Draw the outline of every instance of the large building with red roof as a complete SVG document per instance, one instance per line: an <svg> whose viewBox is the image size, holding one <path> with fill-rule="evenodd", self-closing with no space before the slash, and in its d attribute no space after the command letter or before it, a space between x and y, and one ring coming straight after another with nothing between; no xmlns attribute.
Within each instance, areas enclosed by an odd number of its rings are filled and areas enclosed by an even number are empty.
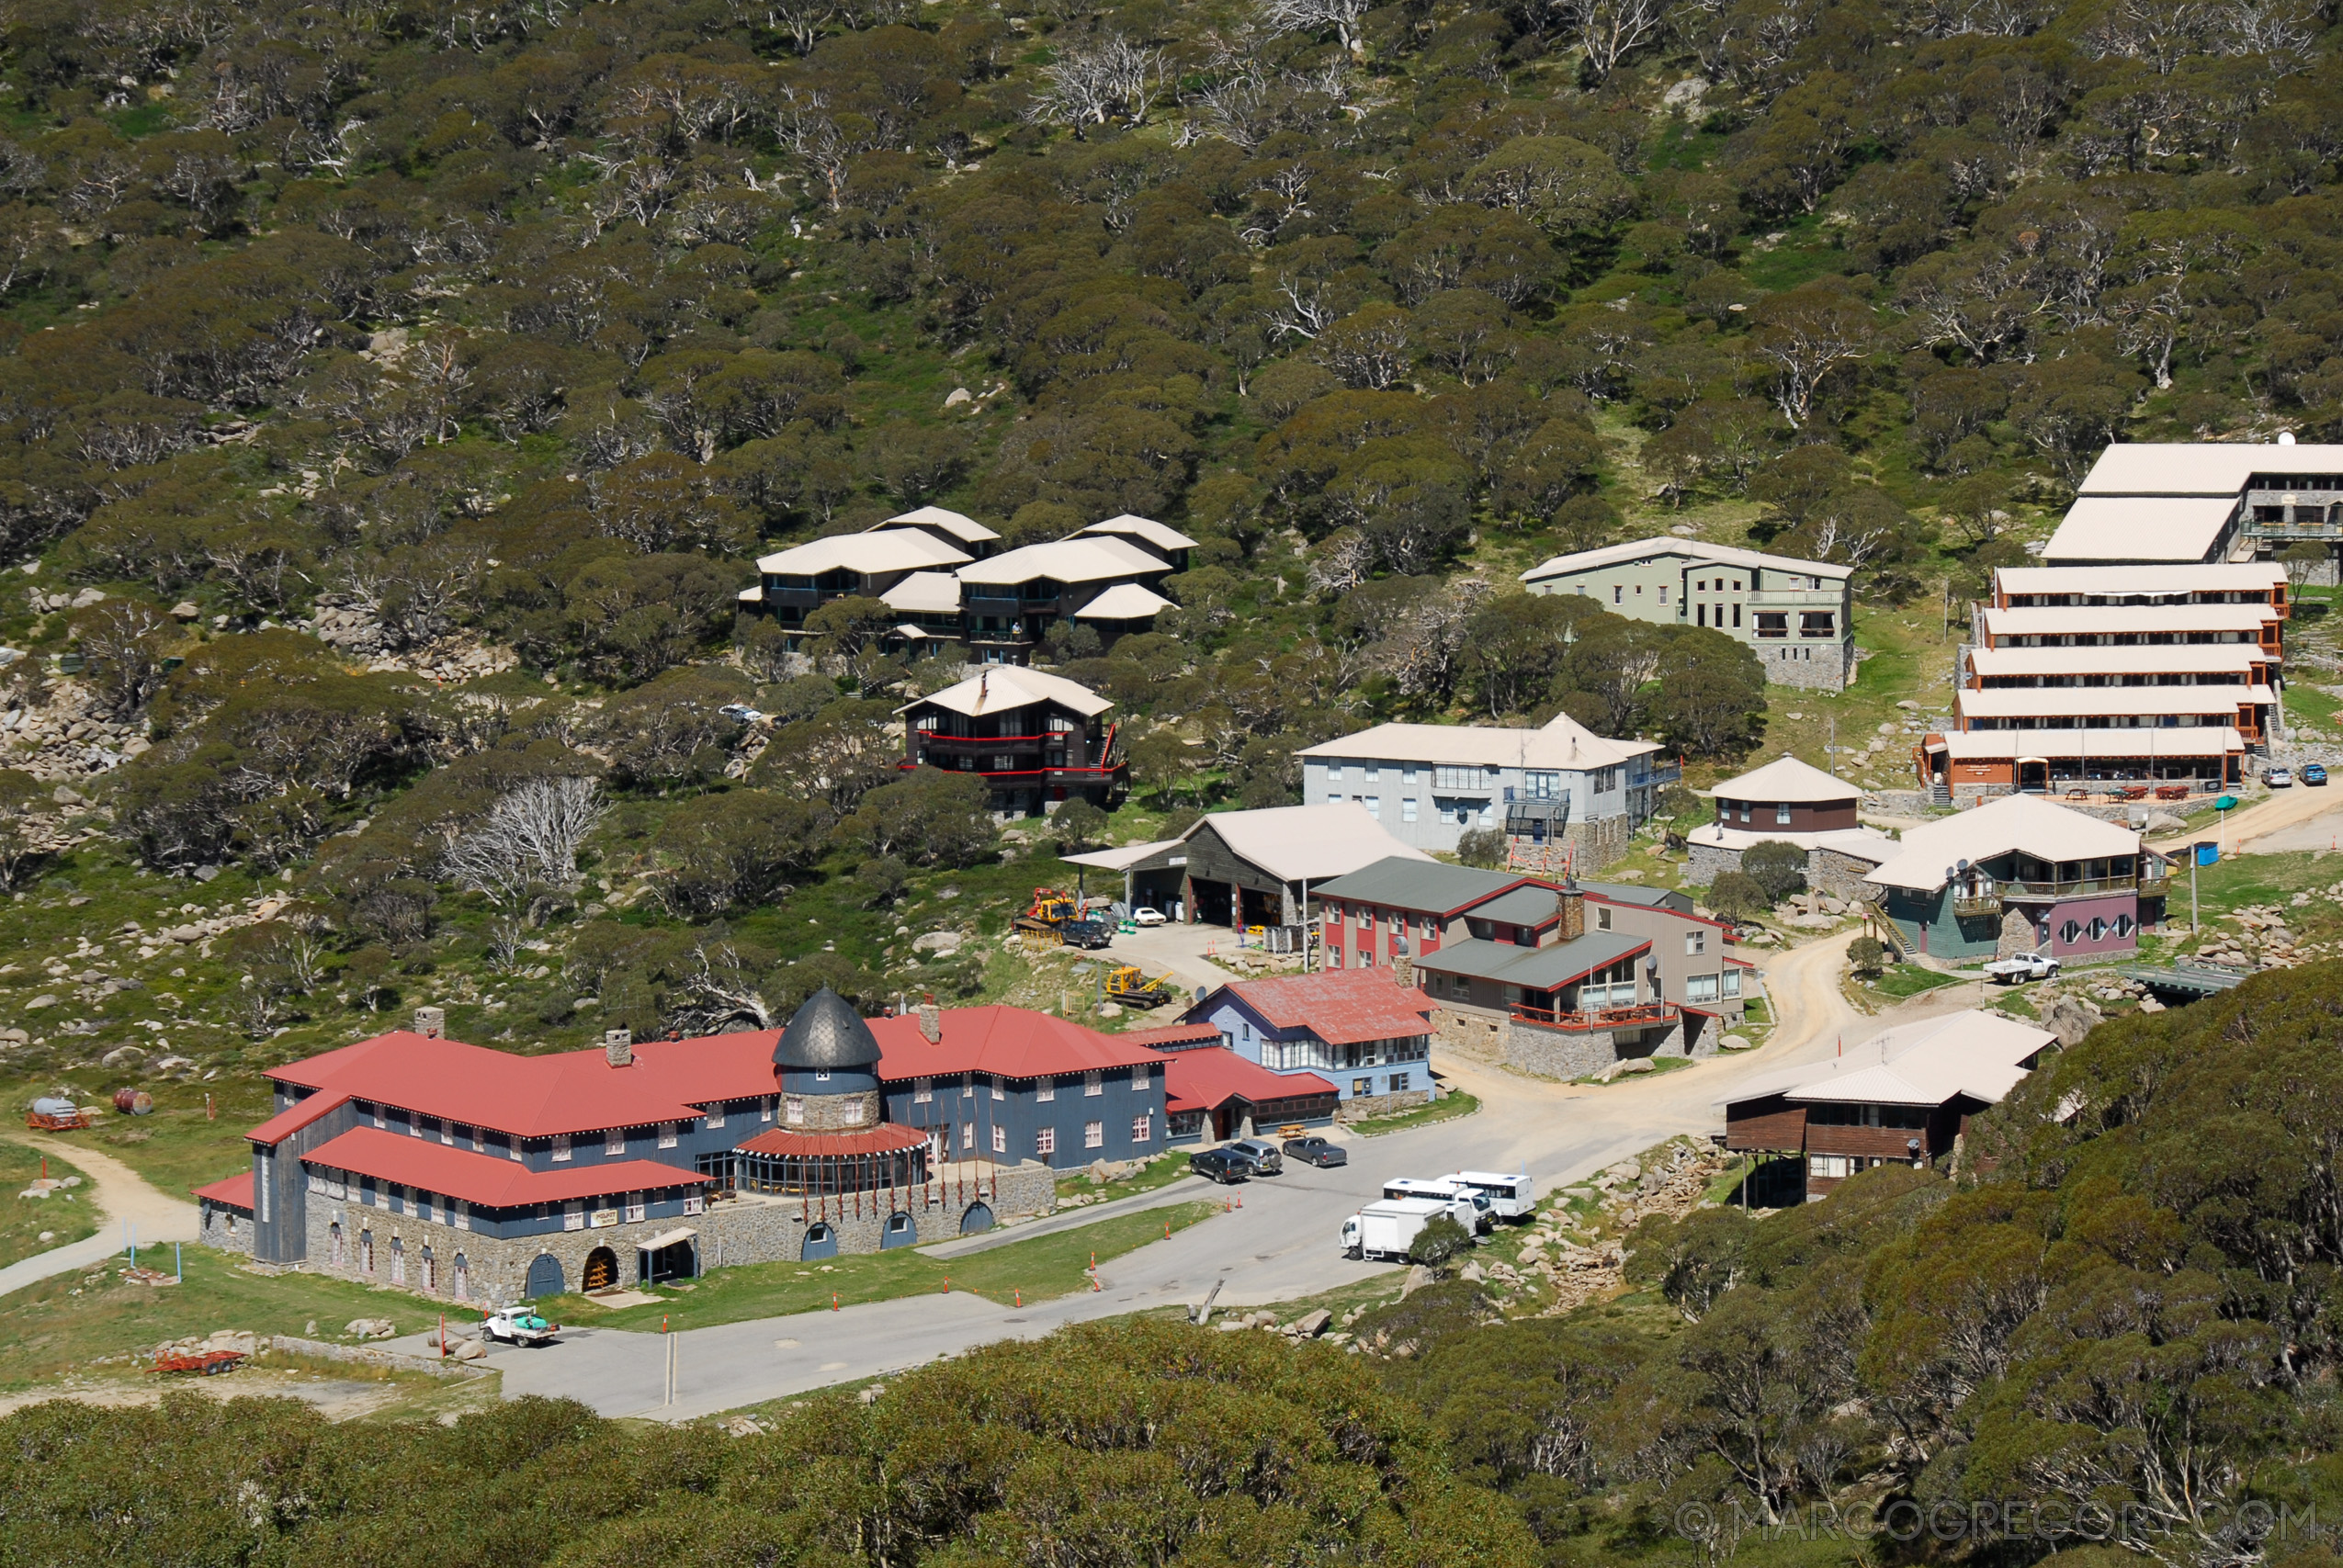
<svg viewBox="0 0 2343 1568"><path fill-rule="evenodd" d="M1330 1087L1345 1113L1353 1116L1380 1114L1429 1100L1432 1088L1429 1055L1435 1003L1420 990L1401 985L1393 971L1368 968L1307 973L1231 983L1207 994L1183 1015L1189 1023L1211 1025L1228 1050L1269 1072L1307 1078Z"/></svg>
<svg viewBox="0 0 2343 1568"><path fill-rule="evenodd" d="M1005 1007L941 1010L866 1021L825 989L781 1029L638 1043L614 1031L603 1048L527 1057L400 1030L272 1070L277 1111L248 1133L252 1170L198 1190L206 1238L274 1265L301 1267L474 1303L694 1275L719 1263L800 1259L936 1239L1052 1205L1055 1169L1155 1153L1166 1140L1164 1059L1156 1052L1047 1015Z"/></svg>

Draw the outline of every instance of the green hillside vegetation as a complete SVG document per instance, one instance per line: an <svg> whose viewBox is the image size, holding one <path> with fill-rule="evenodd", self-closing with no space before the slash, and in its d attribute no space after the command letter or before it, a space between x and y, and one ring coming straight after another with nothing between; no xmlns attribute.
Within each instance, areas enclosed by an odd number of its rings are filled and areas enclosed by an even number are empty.
<svg viewBox="0 0 2343 1568"><path fill-rule="evenodd" d="M1846 745L1943 680L1942 608L2038 535L2106 439L2336 431L2343 388L2328 13L2285 4L1576 0L1566 6L1054 1L1023 16L964 0L197 6L36 3L0 23L0 543L20 574L0 596L0 711L19 715L0 777L2 1071L21 1089L150 1082L174 1117L254 1100L253 1070L443 1004L458 1034L539 1050L598 1033L769 1024L822 982L873 1008L903 994L1042 999L1060 987L991 946L914 964L910 939L942 925L990 932L1068 842L1166 830L1197 809L1296 799L1296 747L1379 718L1578 719L1724 768L1761 744ZM999 831L970 778L900 773L896 707L960 671L888 656L872 601L825 606L811 667L737 603L756 555L931 502L967 510L1023 544L1123 510L1160 516L1202 541L1155 630L1115 643L1061 626L1044 657L1116 702L1138 795L1116 822ZM1737 644L1519 592L1515 573L1547 555L1669 527L1854 566L1869 663L1848 697L1769 694ZM241 1152L228 1117L119 1145L174 1179L232 1168Z"/></svg>

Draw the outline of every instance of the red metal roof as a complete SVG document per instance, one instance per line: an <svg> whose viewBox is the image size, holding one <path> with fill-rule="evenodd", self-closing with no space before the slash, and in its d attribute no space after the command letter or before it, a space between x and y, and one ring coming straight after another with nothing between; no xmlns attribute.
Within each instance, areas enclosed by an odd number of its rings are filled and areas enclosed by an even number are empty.
<svg viewBox="0 0 2343 1568"><path fill-rule="evenodd" d="M1276 1030L1305 1029L1324 1042L1338 1044L1429 1034L1429 1014L1436 1005L1419 990L1400 987L1388 969L1349 969L1230 983L1221 990L1237 996L1258 1016ZM1212 995L1190 1011L1206 1010L1216 1004Z"/></svg>
<svg viewBox="0 0 2343 1568"><path fill-rule="evenodd" d="M237 1175L191 1190L193 1196L221 1205L239 1209L249 1214L254 1209L254 1175L249 1169Z"/></svg>
<svg viewBox="0 0 2343 1568"><path fill-rule="evenodd" d="M1218 1027L1206 1021L1124 1032L1113 1038L1125 1042L1143 1044L1159 1051L1186 1045L1217 1043L1223 1038Z"/></svg>
<svg viewBox="0 0 2343 1568"><path fill-rule="evenodd" d="M868 1021L882 1051L881 1077L892 1080L975 1072L1024 1079L1118 1068L1163 1060L1155 1050L1047 1014L1003 1005L943 1010L939 1043L932 1043L922 1035L918 1017L910 1014Z"/></svg>
<svg viewBox="0 0 2343 1568"><path fill-rule="evenodd" d="M273 1147L298 1130L313 1122L349 1100L351 1096L345 1092L327 1089L311 1094L248 1132L248 1140Z"/></svg>
<svg viewBox="0 0 2343 1568"><path fill-rule="evenodd" d="M807 1133L780 1128L765 1132L738 1145L742 1152L775 1156L798 1157L866 1156L907 1151L927 1143L927 1132L917 1127L890 1123L846 1133Z"/></svg>
<svg viewBox="0 0 2343 1568"><path fill-rule="evenodd" d="M503 1208L706 1183L709 1179L685 1168L649 1160L591 1160L551 1170L535 1171L519 1163L380 1129L360 1128L344 1134L302 1156L303 1163L395 1182L490 1207Z"/></svg>
<svg viewBox="0 0 2343 1568"><path fill-rule="evenodd" d="M1337 1086L1312 1073L1279 1073L1265 1068L1224 1046L1176 1052L1166 1055L1166 1104L1169 1111L1214 1110L1234 1099L1260 1105L1303 1097L1337 1095Z"/></svg>
<svg viewBox="0 0 2343 1568"><path fill-rule="evenodd" d="M697 1104L775 1093L771 1054L779 1032L771 1031L637 1044L629 1066L614 1068L600 1047L533 1057L399 1030L271 1070L271 1078L528 1137L694 1119Z"/></svg>

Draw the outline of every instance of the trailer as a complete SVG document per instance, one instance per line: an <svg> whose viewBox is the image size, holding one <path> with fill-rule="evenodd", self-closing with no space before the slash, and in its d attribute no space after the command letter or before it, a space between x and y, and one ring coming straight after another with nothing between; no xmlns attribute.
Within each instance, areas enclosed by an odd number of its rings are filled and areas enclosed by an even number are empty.
<svg viewBox="0 0 2343 1568"><path fill-rule="evenodd" d="M1493 1217L1508 1221L1525 1221L1534 1216L1536 1201L1534 1185L1526 1172L1508 1174L1467 1170L1454 1173L1439 1179L1449 1185L1477 1191L1489 1199Z"/></svg>
<svg viewBox="0 0 2343 1568"><path fill-rule="evenodd" d="M1432 1219L1445 1213L1470 1232L1473 1227L1468 1203L1465 1214L1457 1213L1462 1201L1432 1198L1407 1198L1372 1201L1344 1222L1340 1237L1344 1255L1369 1260L1405 1260L1415 1240Z"/></svg>
<svg viewBox="0 0 2343 1568"><path fill-rule="evenodd" d="M159 1356L150 1370L155 1373L187 1373L199 1376L212 1376L233 1370L246 1359L243 1353L232 1350L218 1349L178 1355Z"/></svg>

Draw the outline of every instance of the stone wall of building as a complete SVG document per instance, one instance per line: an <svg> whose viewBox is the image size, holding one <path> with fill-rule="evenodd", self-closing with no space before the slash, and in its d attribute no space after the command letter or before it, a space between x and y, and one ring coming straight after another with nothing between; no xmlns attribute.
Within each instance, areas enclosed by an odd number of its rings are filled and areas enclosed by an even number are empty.
<svg viewBox="0 0 2343 1568"><path fill-rule="evenodd" d="M784 1121L784 1130L811 1133L873 1127L880 1121L881 1093L876 1089L857 1093L791 1095L801 1101L802 1120Z"/></svg>
<svg viewBox="0 0 2343 1568"><path fill-rule="evenodd" d="M1434 1010L1432 1015L1435 1048L1454 1053L1474 1061L1493 1066L1504 1061L1503 1016L1482 1010L1443 1006Z"/></svg>
<svg viewBox="0 0 2343 1568"><path fill-rule="evenodd" d="M253 1237L251 1217L220 1205L204 1201L201 1206L199 1243L218 1249L250 1255Z"/></svg>
<svg viewBox="0 0 2343 1568"><path fill-rule="evenodd" d="M1875 863L1824 847L1818 846L1809 851L1807 875L1809 886L1829 896L1851 901L1864 900L1872 886L1863 880L1876 867Z"/></svg>
<svg viewBox="0 0 2343 1568"><path fill-rule="evenodd" d="M1803 688L1833 691L1843 690L1851 677L1854 660L1851 642L1795 642L1750 644L1769 682Z"/></svg>
<svg viewBox="0 0 2343 1568"><path fill-rule="evenodd" d="M1703 886L1710 885L1719 874L1740 870L1740 851L1694 842L1689 845L1687 863L1681 876L1682 885Z"/></svg>
<svg viewBox="0 0 2343 1568"><path fill-rule="evenodd" d="M1633 826L1625 813L1609 817L1568 822L1562 836L1563 843L1572 849L1575 867L1582 874L1593 873L1627 855L1632 845Z"/></svg>
<svg viewBox="0 0 2343 1568"><path fill-rule="evenodd" d="M577 1290L592 1252L608 1247L617 1261L616 1283L638 1284L639 1243L676 1227L695 1230L699 1270L741 1264L798 1260L811 1227L827 1224L835 1234L842 1255L880 1251L892 1201L912 1217L916 1245L960 1235L969 1211L980 1202L996 1221L1048 1214L1055 1206L1055 1172L1035 1160L1012 1167L953 1166L925 1188L873 1193L809 1202L787 1196L747 1195L713 1202L705 1213L679 1221L673 1217L501 1238L429 1220L314 1195L309 1206L306 1269L377 1285L393 1284L392 1238L403 1243L406 1291L479 1304L522 1300L531 1267L541 1255L559 1263L565 1290ZM373 1232L374 1269L363 1270L360 1233ZM335 1263L332 1226L337 1219L344 1225L341 1261ZM459 1254L466 1263L460 1294L455 1264ZM436 1272L424 1268L426 1247Z"/></svg>
<svg viewBox="0 0 2343 1568"><path fill-rule="evenodd" d="M1337 1111L1337 1120L1347 1123L1396 1113L1431 1102L1431 1092L1427 1089L1353 1097L1340 1101Z"/></svg>
<svg viewBox="0 0 2343 1568"><path fill-rule="evenodd" d="M1661 1057L1704 1056L1716 1054L1715 1030L1702 1030L1700 1038L1688 1046L1685 1015L1680 1015L1677 1023L1658 1038L1639 1031L1624 1040L1614 1032L1561 1030L1521 1020L1507 1019L1503 1032L1503 1063L1537 1077L1574 1080L1601 1072L1617 1062L1639 1056Z"/></svg>

